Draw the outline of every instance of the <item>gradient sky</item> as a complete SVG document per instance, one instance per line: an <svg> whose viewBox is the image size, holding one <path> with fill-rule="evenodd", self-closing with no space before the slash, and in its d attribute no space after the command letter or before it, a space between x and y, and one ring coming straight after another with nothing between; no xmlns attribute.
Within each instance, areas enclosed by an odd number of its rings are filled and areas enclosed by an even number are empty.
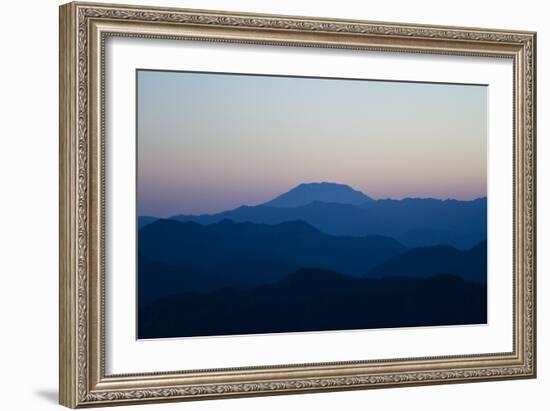
<svg viewBox="0 0 550 411"><path fill-rule="evenodd" d="M458 85L376 81L194 73L138 70L137 118L138 132L138 214L162 216L211 213L265 202L301 183L326 181L347 184L374 198L422 197L470 199L486 196L487 89L480 85Z"/></svg>

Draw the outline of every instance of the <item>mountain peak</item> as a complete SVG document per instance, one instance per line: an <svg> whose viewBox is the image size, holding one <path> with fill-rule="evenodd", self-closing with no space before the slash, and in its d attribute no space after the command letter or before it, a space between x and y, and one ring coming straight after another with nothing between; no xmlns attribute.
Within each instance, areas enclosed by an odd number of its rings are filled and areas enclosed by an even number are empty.
<svg viewBox="0 0 550 411"><path fill-rule="evenodd" d="M273 207L286 208L298 207L309 204L313 202L338 203L343 204L359 205L372 200L371 198L347 185L343 184L327 182L315 182L311 183L302 183L293 188L289 191L280 195L272 200L262 205Z"/></svg>

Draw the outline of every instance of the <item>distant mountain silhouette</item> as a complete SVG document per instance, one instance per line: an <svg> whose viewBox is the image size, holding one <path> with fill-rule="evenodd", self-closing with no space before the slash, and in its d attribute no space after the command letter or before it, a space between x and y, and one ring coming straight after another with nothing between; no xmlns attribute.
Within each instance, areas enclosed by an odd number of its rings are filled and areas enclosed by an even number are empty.
<svg viewBox="0 0 550 411"><path fill-rule="evenodd" d="M448 244L461 249L464 250L468 249L477 243L486 238L486 232L472 228L470 232L466 226L466 229L459 229L460 233L458 233L448 229L413 229L396 236L400 242L410 247L420 247L431 246L439 244Z"/></svg>
<svg viewBox="0 0 550 411"><path fill-rule="evenodd" d="M359 205L372 200L372 199L361 192L354 189L347 185L327 182L319 183L304 183L297 186L285 193L280 195L274 199L263 204L263 206L289 208L303 206L315 202L336 203L340 204Z"/></svg>
<svg viewBox="0 0 550 411"><path fill-rule="evenodd" d="M279 278L300 267L314 267L336 270L345 274L360 275L391 257L404 251L405 247L394 239L380 236L352 237L338 237L325 234L303 221L291 221L275 225L247 223L238 223L228 220L206 226L192 222L181 222L170 219L160 219L142 228L139 232L139 257L148 265L157 263L170 267L171 271L178 270L185 276L186 267L193 267L191 271L195 276L197 271L209 273L224 279L213 285L256 285Z"/></svg>
<svg viewBox="0 0 550 411"><path fill-rule="evenodd" d="M212 224L227 218L237 222L249 222L261 224L278 224L289 221L302 220L315 227L324 233L337 236L356 236L379 235L396 238L408 247L427 246L446 243L461 249L467 249L487 238L486 228L487 224L487 202L485 197L477 200L467 201L427 199L373 200L356 205L331 203L316 201L297 207L274 207L266 205L252 206L243 206L233 210L210 215L179 215L171 218L180 221L191 221L203 224Z"/></svg>
<svg viewBox="0 0 550 411"><path fill-rule="evenodd" d="M331 183L312 183L300 185L262 205L241 207L211 215L180 215L165 219L149 216L138 216L138 338L150 338L357 329L486 323L487 245L487 198L468 201L406 198L401 200L374 200L346 185Z"/></svg>
<svg viewBox="0 0 550 411"><path fill-rule="evenodd" d="M139 304L147 304L160 298L174 294L190 292L206 292L229 287L240 288L250 288L263 284L267 284L278 280L295 269L294 266L281 261L255 259L251 256L244 260L233 260L227 263L206 267L199 267L191 264L181 263L169 264L151 260L143 256L138 257L138 286Z"/></svg>
<svg viewBox="0 0 550 411"><path fill-rule="evenodd" d="M462 251L447 245L441 245L429 247L424 247L412 249L401 254L390 258L384 263L370 270L368 274L369 277L381 277L385 278L390 276L405 277L428 277L438 273L445 273L458 275L465 280L478 283L486 283L487 275L487 243L484 241L467 251Z"/></svg>
<svg viewBox="0 0 550 411"><path fill-rule="evenodd" d="M147 304L140 304L138 319L138 338L153 338L269 333L380 328L472 324L483 324L487 322L486 296L486 285L467 282L456 276L438 275L427 278L408 278L358 279L331 271L316 269L300 269L275 283L251 289L235 289L227 288L207 293L176 293Z"/></svg>
<svg viewBox="0 0 550 411"><path fill-rule="evenodd" d="M469 201L450 200L443 200L428 198L407 198L400 200L385 199L361 205L374 218L390 218L393 226L402 228L394 236L409 247L427 246L445 243L464 249L469 248L487 238L487 200L485 197Z"/></svg>
<svg viewBox="0 0 550 411"><path fill-rule="evenodd" d="M138 299L139 305L148 304L158 299L169 295L193 291L207 291L213 289L212 284L218 284L221 279L215 275L188 264L168 264L155 261L151 261L147 258L140 255L138 259Z"/></svg>
<svg viewBox="0 0 550 411"><path fill-rule="evenodd" d="M158 218L157 217L149 216L138 216L138 228L141 228L158 220Z"/></svg>

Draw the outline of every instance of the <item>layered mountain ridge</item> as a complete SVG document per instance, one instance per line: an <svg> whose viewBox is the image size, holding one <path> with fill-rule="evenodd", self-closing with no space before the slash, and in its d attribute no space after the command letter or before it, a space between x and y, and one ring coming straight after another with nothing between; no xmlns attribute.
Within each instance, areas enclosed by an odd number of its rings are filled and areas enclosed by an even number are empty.
<svg viewBox="0 0 550 411"><path fill-rule="evenodd" d="M374 199L346 185L329 183L310 183L301 185L263 204L238 208L210 215L180 215L164 219L151 216L138 217L138 338L156 338L201 335L228 335L273 332L283 332L485 323L487 263L486 222L487 198L482 198L469 201L407 198L402 200Z"/></svg>
<svg viewBox="0 0 550 411"><path fill-rule="evenodd" d="M269 207L289 208L303 206L315 202L323 202L341 204L360 205L372 200L372 199L363 193L344 184L323 182L319 183L303 183L267 202L262 205Z"/></svg>
<svg viewBox="0 0 550 411"><path fill-rule="evenodd" d="M279 224L285 222L302 220L326 234L341 236L360 236L377 235L393 237L408 247L427 246L445 243L461 249L467 249L486 239L486 223L487 199L483 198L467 201L449 199L443 200L428 198L407 198L400 200L382 199L376 200L346 185L331 183L312 183L300 185L268 202L254 206L241 206L235 209L213 214L193 215L175 215L172 219L184 222L189 221L207 225L227 219L237 222L248 222L260 224ZM156 220L153 216L139 217L139 226L142 227Z"/></svg>

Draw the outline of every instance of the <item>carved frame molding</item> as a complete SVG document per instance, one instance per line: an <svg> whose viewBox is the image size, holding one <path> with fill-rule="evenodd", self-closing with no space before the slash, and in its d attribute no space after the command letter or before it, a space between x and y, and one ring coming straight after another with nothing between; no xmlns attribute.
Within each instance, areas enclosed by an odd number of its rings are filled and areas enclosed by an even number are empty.
<svg viewBox="0 0 550 411"><path fill-rule="evenodd" d="M96 406L157 401L184 400L241 396L479 381L516 378L533 378L536 374L536 294L535 290L536 254L536 156L535 131L536 33L313 18L83 3L70 3L60 7L60 403L69 407ZM386 50L410 53L427 53L500 57L514 59L514 262L515 266L514 303L514 351L510 353L492 353L481 355L400 359L211 370L108 376L104 371L104 215L104 43L109 36L121 36L249 43L271 45L346 48L365 50Z"/></svg>

